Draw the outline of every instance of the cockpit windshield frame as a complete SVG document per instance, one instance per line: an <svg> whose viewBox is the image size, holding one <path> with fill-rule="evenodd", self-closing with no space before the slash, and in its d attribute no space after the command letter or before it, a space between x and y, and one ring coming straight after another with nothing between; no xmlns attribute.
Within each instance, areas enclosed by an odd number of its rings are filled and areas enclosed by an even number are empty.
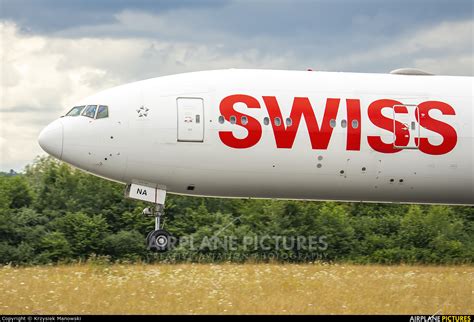
<svg viewBox="0 0 474 322"><path fill-rule="evenodd" d="M70 116L74 117L79 116L83 116L88 117L94 119L104 119L109 117L109 110L108 105L90 104L89 105L85 105L75 106L70 110L63 116Z"/></svg>
<svg viewBox="0 0 474 322"><path fill-rule="evenodd" d="M109 116L109 110L107 105L99 105L97 110L96 119L101 119L110 117Z"/></svg>
<svg viewBox="0 0 474 322"><path fill-rule="evenodd" d="M94 119L95 119L96 114L97 110L97 105L87 105L85 109L83 111L81 115Z"/></svg>
<svg viewBox="0 0 474 322"><path fill-rule="evenodd" d="M75 117L81 115L81 113L85 107L85 105L80 105L82 106L76 106L72 108L69 112L67 112L65 116L70 116Z"/></svg>

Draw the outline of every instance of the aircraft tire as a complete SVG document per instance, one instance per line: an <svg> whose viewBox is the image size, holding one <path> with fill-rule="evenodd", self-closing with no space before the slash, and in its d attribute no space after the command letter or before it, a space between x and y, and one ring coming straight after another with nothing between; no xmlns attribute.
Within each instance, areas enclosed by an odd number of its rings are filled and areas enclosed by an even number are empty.
<svg viewBox="0 0 474 322"><path fill-rule="evenodd" d="M170 239L171 235L165 230L159 229L161 230L157 230L153 231L148 234L147 241L148 249L158 252L163 252L167 251L170 247Z"/></svg>

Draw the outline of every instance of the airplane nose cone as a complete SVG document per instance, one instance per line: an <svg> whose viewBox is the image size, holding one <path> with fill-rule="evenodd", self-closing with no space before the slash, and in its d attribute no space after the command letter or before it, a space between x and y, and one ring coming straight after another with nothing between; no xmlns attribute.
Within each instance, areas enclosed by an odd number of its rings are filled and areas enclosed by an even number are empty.
<svg viewBox="0 0 474 322"><path fill-rule="evenodd" d="M49 154L59 159L63 158L62 157L63 149L63 126L60 120L56 120L44 128L39 135L38 142L42 149Z"/></svg>

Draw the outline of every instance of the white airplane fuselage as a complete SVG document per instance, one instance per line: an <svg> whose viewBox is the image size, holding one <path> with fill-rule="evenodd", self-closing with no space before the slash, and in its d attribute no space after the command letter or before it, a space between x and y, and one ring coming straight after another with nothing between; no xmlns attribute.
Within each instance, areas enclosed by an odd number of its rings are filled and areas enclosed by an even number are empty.
<svg viewBox="0 0 474 322"><path fill-rule="evenodd" d="M191 73L160 77L112 88L82 100L77 106L108 105L108 117L97 119L85 116L65 116L51 123L40 135L40 145L49 153L74 166L99 176L123 183L138 182L156 186L171 193L206 196L419 203L474 204L474 150L473 77L464 77L259 70L236 70L232 69Z"/></svg>

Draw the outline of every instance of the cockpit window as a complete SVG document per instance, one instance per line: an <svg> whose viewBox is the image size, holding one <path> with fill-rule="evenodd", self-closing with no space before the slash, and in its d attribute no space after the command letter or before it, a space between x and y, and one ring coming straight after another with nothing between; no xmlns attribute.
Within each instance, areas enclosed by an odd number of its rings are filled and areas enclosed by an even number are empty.
<svg viewBox="0 0 474 322"><path fill-rule="evenodd" d="M108 111L108 106L103 105L99 105L97 115L96 117L97 119L106 118L109 116Z"/></svg>
<svg viewBox="0 0 474 322"><path fill-rule="evenodd" d="M97 105L88 105L82 114L82 115L87 117L94 118L97 109Z"/></svg>
<svg viewBox="0 0 474 322"><path fill-rule="evenodd" d="M67 116L79 116L81 112L85 107L86 106L76 106L72 108L66 115Z"/></svg>

